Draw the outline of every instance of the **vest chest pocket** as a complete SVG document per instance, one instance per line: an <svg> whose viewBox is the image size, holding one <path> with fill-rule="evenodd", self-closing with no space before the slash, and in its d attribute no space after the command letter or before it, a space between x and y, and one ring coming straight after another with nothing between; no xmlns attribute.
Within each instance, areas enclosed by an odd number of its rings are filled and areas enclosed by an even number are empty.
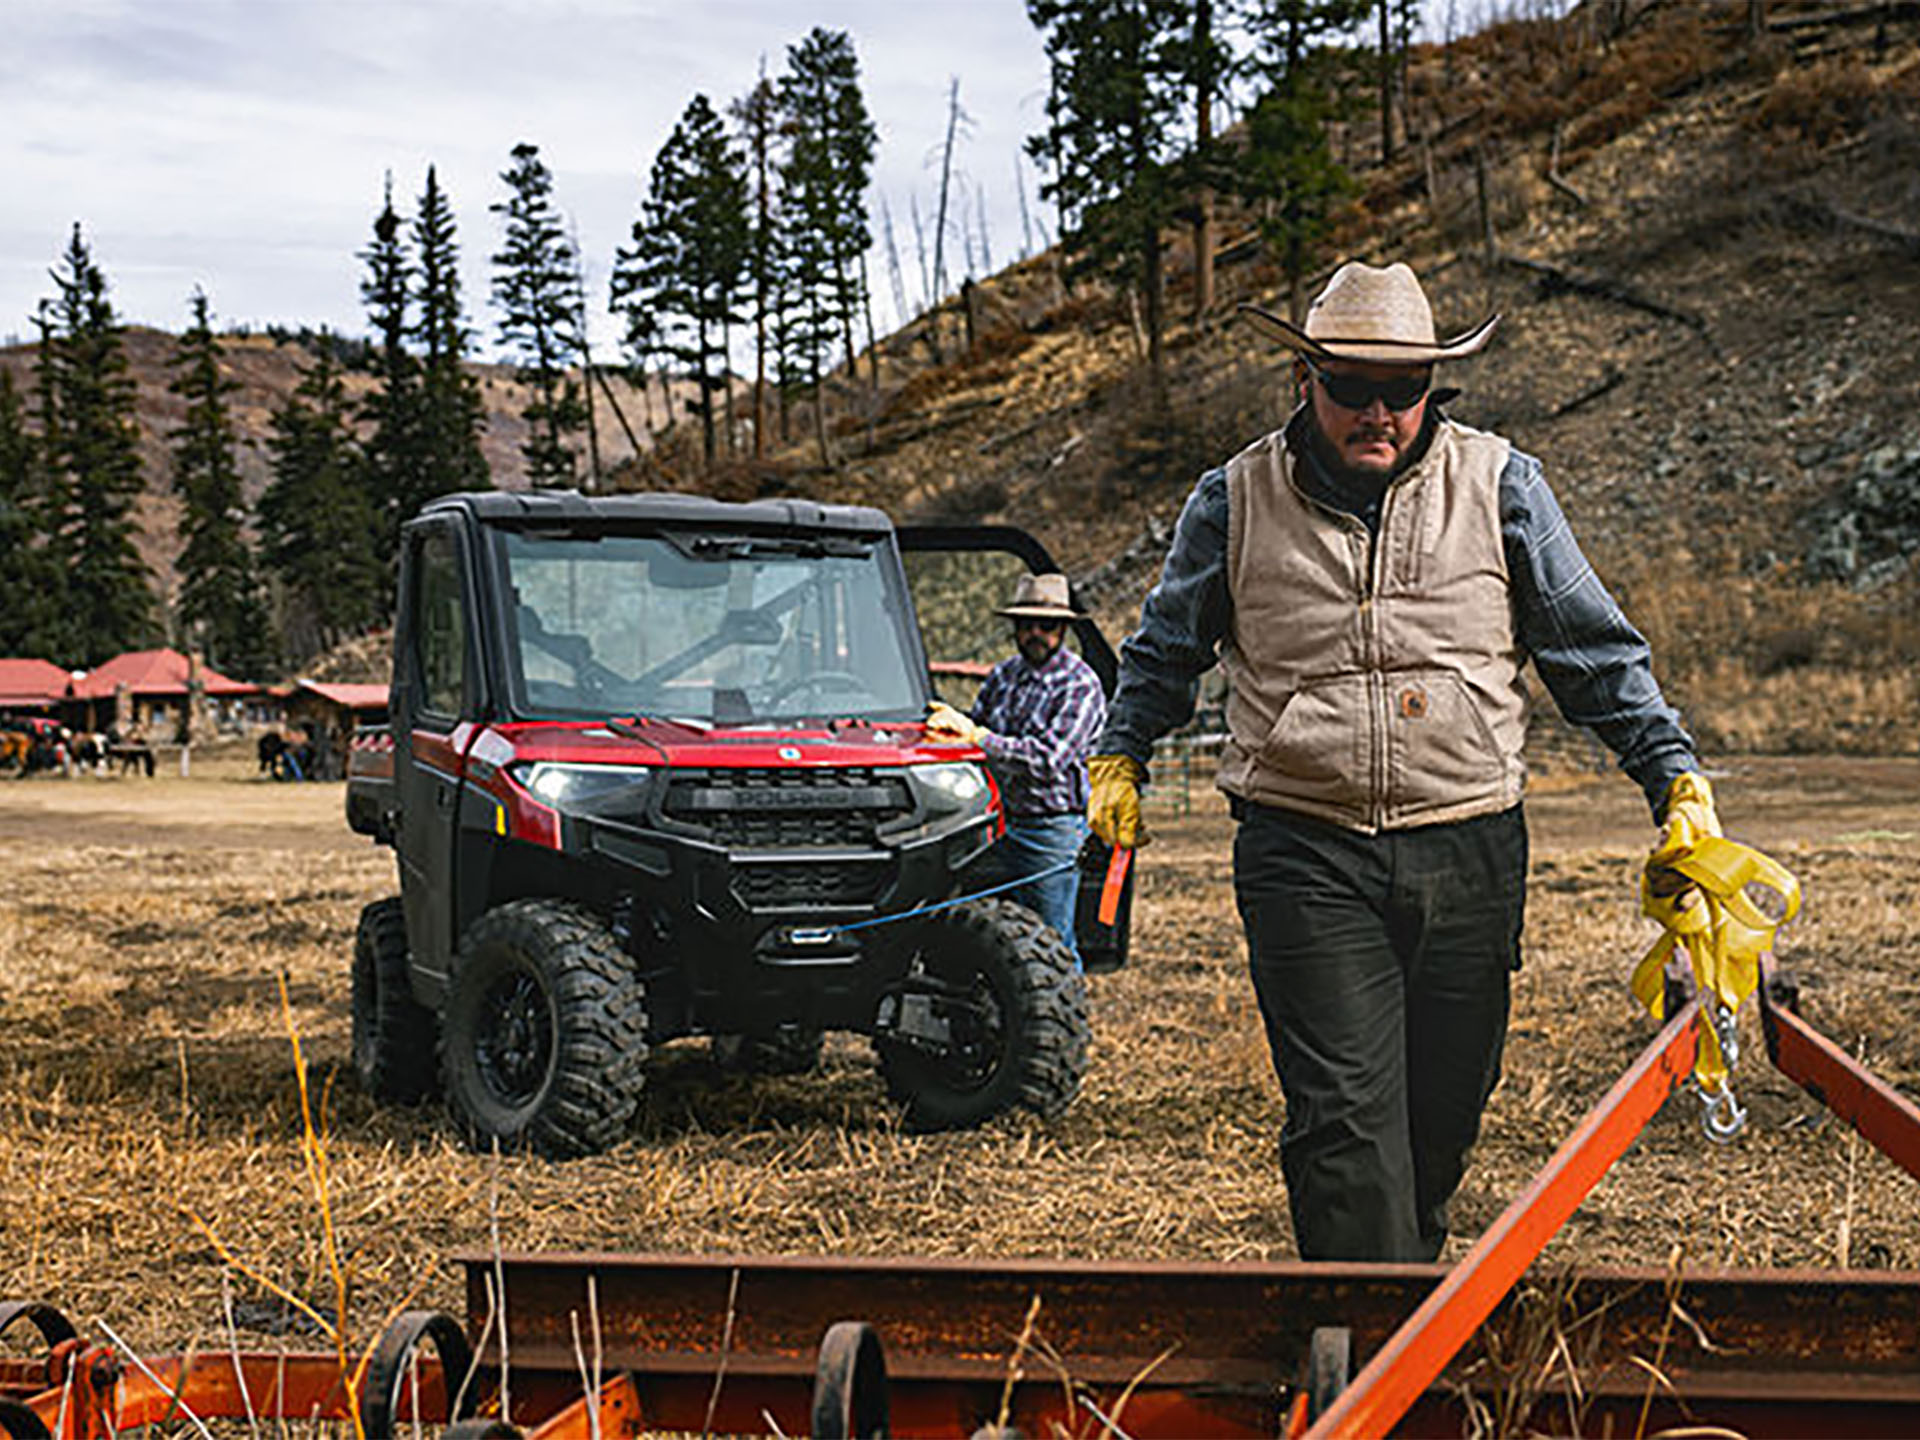
<svg viewBox="0 0 1920 1440"><path fill-rule="evenodd" d="M1256 757L1256 768L1269 773L1289 795L1299 799L1346 806L1365 803L1370 789L1370 775L1366 678L1359 674L1350 674L1309 681L1287 698Z"/></svg>

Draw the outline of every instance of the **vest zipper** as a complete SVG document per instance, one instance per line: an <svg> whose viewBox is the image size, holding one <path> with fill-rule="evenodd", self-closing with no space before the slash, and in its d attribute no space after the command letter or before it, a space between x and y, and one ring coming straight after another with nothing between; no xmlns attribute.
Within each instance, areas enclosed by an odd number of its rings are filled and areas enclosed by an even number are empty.
<svg viewBox="0 0 1920 1440"><path fill-rule="evenodd" d="M1383 537L1389 536L1398 484L1389 484L1382 497L1378 528L1369 531L1366 555L1365 596L1362 609L1364 642L1367 662L1372 781L1370 788L1370 821L1376 831L1383 830L1387 811L1388 787L1386 688L1378 639L1379 625L1376 608L1371 604L1379 588Z"/></svg>

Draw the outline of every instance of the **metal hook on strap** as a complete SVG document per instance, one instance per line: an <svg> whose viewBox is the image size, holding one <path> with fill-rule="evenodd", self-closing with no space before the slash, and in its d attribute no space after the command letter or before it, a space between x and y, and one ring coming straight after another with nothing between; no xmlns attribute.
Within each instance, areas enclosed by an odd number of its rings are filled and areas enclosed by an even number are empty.
<svg viewBox="0 0 1920 1440"><path fill-rule="evenodd" d="M1702 1087L1699 1092L1703 1103L1702 1126L1707 1138L1718 1144L1729 1144L1747 1127L1748 1111L1738 1103L1729 1082L1723 1082L1716 1091L1709 1091Z"/></svg>

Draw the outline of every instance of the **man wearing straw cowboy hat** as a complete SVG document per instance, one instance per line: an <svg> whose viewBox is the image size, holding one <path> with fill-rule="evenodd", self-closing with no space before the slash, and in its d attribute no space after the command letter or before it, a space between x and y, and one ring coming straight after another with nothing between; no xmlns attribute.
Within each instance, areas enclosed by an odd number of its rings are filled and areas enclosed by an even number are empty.
<svg viewBox="0 0 1920 1440"><path fill-rule="evenodd" d="M1690 740L1653 679L1648 648L1586 562L1534 458L1445 416L1433 367L1480 351L1496 321L1441 342L1426 297L1409 267L1341 266L1298 327L1250 305L1242 313L1293 354L1288 422L1201 479L1186 503L1160 579L1123 651L1119 685L1090 769L1092 827L1116 846L1142 842L1138 796L1155 739L1190 718L1198 676L1218 660L1229 678L1228 735L1217 778L1237 821L1233 871L1255 988L1287 1108L1280 1146L1297 1244L1304 1259L1435 1260L1445 1244L1448 1208L1499 1072L1523 913L1528 841L1521 809L1526 704L1520 669L1529 658L1568 721L1597 731L1648 796L1668 847L1719 825Z"/></svg>
<svg viewBox="0 0 1920 1440"><path fill-rule="evenodd" d="M1075 862L1087 835L1088 755L1105 719L1105 697L1096 674L1082 658L1063 645L1069 621L1085 617L1071 605L1067 576L1054 573L1022 575L1011 602L995 612L1010 619L1017 653L995 667L984 682L969 716L936 701L927 720L929 738L976 744L983 750L1001 788L1008 830L996 851L1006 879L1037 877L1013 895L1058 931L1079 963L1074 921L1077 889Z"/></svg>

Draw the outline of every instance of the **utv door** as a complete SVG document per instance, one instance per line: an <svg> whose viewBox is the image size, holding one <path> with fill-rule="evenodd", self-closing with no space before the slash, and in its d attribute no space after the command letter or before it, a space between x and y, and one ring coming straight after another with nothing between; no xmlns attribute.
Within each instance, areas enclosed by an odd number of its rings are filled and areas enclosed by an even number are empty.
<svg viewBox="0 0 1920 1440"><path fill-rule="evenodd" d="M897 534L930 667L933 692L960 710L969 709L980 683L995 664L1014 653L1009 628L992 613L1011 597L1020 574L1056 572L1060 569L1039 540L1017 528L1000 526L932 525L899 527ZM1124 965L1128 956L1134 877L1129 865L1111 925L1100 923L1098 911L1113 852L1096 836L1090 835L1081 855L1076 927L1082 962L1089 973L1109 972ZM1068 642L1094 670L1110 702L1117 682L1118 661L1096 623L1091 618L1070 622ZM1073 607L1084 609L1076 594Z"/></svg>
<svg viewBox="0 0 1920 1440"><path fill-rule="evenodd" d="M416 976L436 998L445 981L455 937L457 824L464 771L463 720L476 713L477 678L471 633L475 615L460 525L450 518L411 526L406 533L399 604L400 643L396 655L396 705L393 716L394 778L400 809L398 853L411 961Z"/></svg>

